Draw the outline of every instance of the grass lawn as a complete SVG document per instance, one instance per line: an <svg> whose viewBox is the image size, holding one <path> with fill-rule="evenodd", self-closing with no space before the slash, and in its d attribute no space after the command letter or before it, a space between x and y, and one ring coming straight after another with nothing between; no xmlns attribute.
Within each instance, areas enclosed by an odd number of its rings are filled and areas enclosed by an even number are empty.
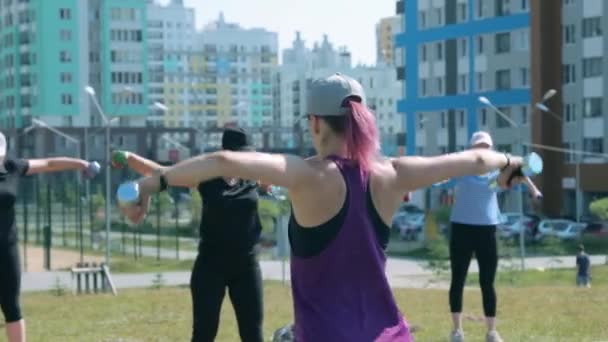
<svg viewBox="0 0 608 342"><path fill-rule="evenodd" d="M91 295L76 297L71 295L57 296L47 293L27 293L23 295L24 313L28 320L30 341L189 341L191 330L191 307L189 291L186 287L154 289L122 290L117 297L108 295ZM561 286L499 287L499 328L506 341L556 342L561 341L599 341L608 340L608 327L605 310L608 306L608 286L604 283L589 289L578 289L571 286ZM396 289L394 292L400 307L410 323L421 328L416 334L417 341L445 341L450 328L447 290L424 290ZM278 328L291 322L293 318L290 288L275 282L266 282L265 287L265 318L264 327L266 340ZM465 291L465 330L469 341L481 341L484 333L479 289ZM226 300L223 310L217 341L239 342L232 306ZM536 283L552 283L554 279L549 279L530 271L530 278L536 279ZM598 277L607 277L608 269L598 270Z"/></svg>

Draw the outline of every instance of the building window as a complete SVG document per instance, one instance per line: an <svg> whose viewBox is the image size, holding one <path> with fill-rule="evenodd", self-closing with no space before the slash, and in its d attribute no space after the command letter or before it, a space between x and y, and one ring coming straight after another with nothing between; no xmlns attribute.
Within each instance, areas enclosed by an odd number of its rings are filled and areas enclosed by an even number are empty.
<svg viewBox="0 0 608 342"><path fill-rule="evenodd" d="M496 124L497 128L505 128L510 127L510 125L509 121L505 120L501 115L497 114L496 115ZM511 118L511 108L509 107L504 107L499 109L500 111L508 117Z"/></svg>
<svg viewBox="0 0 608 342"><path fill-rule="evenodd" d="M593 37L602 36L602 24L601 17L593 17L591 18L584 18L582 22L583 30L582 34L583 38L589 38Z"/></svg>
<svg viewBox="0 0 608 342"><path fill-rule="evenodd" d="M64 105L72 105L72 96L69 94L62 94L61 97L61 103Z"/></svg>
<svg viewBox="0 0 608 342"><path fill-rule="evenodd" d="M464 110L460 110L458 111L459 119L459 127L464 127L465 123L465 114Z"/></svg>
<svg viewBox="0 0 608 342"><path fill-rule="evenodd" d="M529 68L520 68L520 72L521 84L524 88L525 87L529 85Z"/></svg>
<svg viewBox="0 0 608 342"><path fill-rule="evenodd" d="M481 126L486 126L487 124L487 112L486 108L482 108L481 111Z"/></svg>
<svg viewBox="0 0 608 342"><path fill-rule="evenodd" d="M477 53L478 55L482 55L484 52L484 37L482 36L478 36L477 39Z"/></svg>
<svg viewBox="0 0 608 342"><path fill-rule="evenodd" d="M565 107L565 114L566 122L572 122L576 120L576 104L567 104L563 107Z"/></svg>
<svg viewBox="0 0 608 342"><path fill-rule="evenodd" d="M68 63L72 61L71 56L71 54L67 51L61 51L60 54L60 62L63 63Z"/></svg>
<svg viewBox="0 0 608 342"><path fill-rule="evenodd" d="M562 83L564 84L568 84L575 83L576 81L575 65L571 64L564 64L562 68Z"/></svg>
<svg viewBox="0 0 608 342"><path fill-rule="evenodd" d="M594 153L603 153L603 138L584 138L583 141L584 147L584 151Z"/></svg>
<svg viewBox="0 0 608 342"><path fill-rule="evenodd" d="M564 44L574 44L576 41L575 29L575 25L565 25L567 26L562 26L562 28L563 40Z"/></svg>
<svg viewBox="0 0 608 342"><path fill-rule="evenodd" d="M518 47L517 45L518 50L523 51L528 51L530 43L529 42L529 30L525 29L518 32Z"/></svg>
<svg viewBox="0 0 608 342"><path fill-rule="evenodd" d="M442 8L436 8L435 11L435 17L437 18L437 22L438 26L442 26L443 24L443 17Z"/></svg>
<svg viewBox="0 0 608 342"><path fill-rule="evenodd" d="M440 126L441 128L445 128L446 126L446 114L445 112L441 112L440 117Z"/></svg>
<svg viewBox="0 0 608 342"><path fill-rule="evenodd" d="M60 8L59 12L59 16L61 20L70 20L71 18L71 9L65 8Z"/></svg>
<svg viewBox="0 0 608 342"><path fill-rule="evenodd" d="M443 78L439 77L438 79L437 77L437 95L442 95L443 93Z"/></svg>
<svg viewBox="0 0 608 342"><path fill-rule="evenodd" d="M419 129L423 129L424 127L424 122L426 121L423 116L423 114L419 113L418 116L418 123Z"/></svg>
<svg viewBox="0 0 608 342"><path fill-rule="evenodd" d="M583 104L584 116L587 117L601 117L602 115L602 98L600 97L594 97L590 98L586 98L583 100Z"/></svg>
<svg viewBox="0 0 608 342"><path fill-rule="evenodd" d="M526 125L528 122L528 107L526 106L521 106L521 121L522 125Z"/></svg>
<svg viewBox="0 0 608 342"><path fill-rule="evenodd" d="M61 74L60 72L60 77L61 83L72 83L72 74L68 72L62 72Z"/></svg>
<svg viewBox="0 0 608 342"><path fill-rule="evenodd" d="M480 91L485 90L485 86L484 79L485 77L483 72L476 72L476 82L477 90Z"/></svg>
<svg viewBox="0 0 608 342"><path fill-rule="evenodd" d="M466 57L467 53L467 39L465 38L466 39L461 39L459 40L460 44L460 56L462 57Z"/></svg>
<svg viewBox="0 0 608 342"><path fill-rule="evenodd" d="M443 45L440 41L440 43L436 43L436 56L437 60L443 60Z"/></svg>
<svg viewBox="0 0 608 342"><path fill-rule="evenodd" d="M495 16L499 17L502 16L506 16L510 14L510 1L508 0L496 0L495 5Z"/></svg>
<svg viewBox="0 0 608 342"><path fill-rule="evenodd" d="M461 22L465 22L467 19L467 4L465 3L460 3L457 5L458 17L458 21Z"/></svg>
<svg viewBox="0 0 608 342"><path fill-rule="evenodd" d="M467 75L459 75L459 92L462 93L466 93L467 91Z"/></svg>
<svg viewBox="0 0 608 342"><path fill-rule="evenodd" d="M511 76L510 71L509 69L506 69L502 70L497 70L495 74L496 76L496 90L507 90L511 89Z"/></svg>
<svg viewBox="0 0 608 342"><path fill-rule="evenodd" d="M427 94L427 79L422 79L421 82L421 96L426 96Z"/></svg>
<svg viewBox="0 0 608 342"><path fill-rule="evenodd" d="M421 47L421 60L424 62L428 61L427 60L427 53L426 44L422 44Z"/></svg>
<svg viewBox="0 0 608 342"><path fill-rule="evenodd" d="M523 11L527 11L529 9L529 5L528 0L521 0L521 10Z"/></svg>
<svg viewBox="0 0 608 342"><path fill-rule="evenodd" d="M60 33L60 40L63 41L71 41L72 39L72 35L70 30L61 30Z"/></svg>
<svg viewBox="0 0 608 342"><path fill-rule="evenodd" d="M508 32L504 33L499 33L495 35L495 40L496 48L495 50L496 54L509 53L510 51L510 34L511 33Z"/></svg>
<svg viewBox="0 0 608 342"><path fill-rule="evenodd" d="M588 78L597 77L602 75L602 57L594 57L592 58L584 58L583 61L583 76L584 78Z"/></svg>
<svg viewBox="0 0 608 342"><path fill-rule="evenodd" d="M486 10L486 5L487 1L475 1L477 11L476 12L478 18L483 18L485 14Z"/></svg>
<svg viewBox="0 0 608 342"><path fill-rule="evenodd" d="M420 11L419 14L419 29L425 29L426 27L426 11Z"/></svg>

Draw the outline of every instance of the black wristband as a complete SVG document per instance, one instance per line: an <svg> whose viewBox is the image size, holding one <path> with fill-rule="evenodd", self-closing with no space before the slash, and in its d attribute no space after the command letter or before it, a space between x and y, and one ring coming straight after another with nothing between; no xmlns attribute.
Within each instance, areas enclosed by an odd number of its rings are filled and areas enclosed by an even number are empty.
<svg viewBox="0 0 608 342"><path fill-rule="evenodd" d="M507 153L505 153L505 157L507 158L507 162L505 166L500 169L502 171L506 170L510 165L510 155Z"/></svg>
<svg viewBox="0 0 608 342"><path fill-rule="evenodd" d="M163 191L167 190L168 186L168 184L165 175L162 173L160 173L159 178L159 183L160 185L159 192L163 192Z"/></svg>

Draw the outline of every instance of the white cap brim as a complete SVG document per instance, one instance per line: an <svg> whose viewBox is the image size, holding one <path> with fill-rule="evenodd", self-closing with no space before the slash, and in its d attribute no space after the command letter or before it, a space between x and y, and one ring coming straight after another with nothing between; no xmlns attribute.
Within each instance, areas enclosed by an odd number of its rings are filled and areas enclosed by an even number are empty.
<svg viewBox="0 0 608 342"><path fill-rule="evenodd" d="M4 158L6 156L7 146L5 135L0 132L0 158Z"/></svg>

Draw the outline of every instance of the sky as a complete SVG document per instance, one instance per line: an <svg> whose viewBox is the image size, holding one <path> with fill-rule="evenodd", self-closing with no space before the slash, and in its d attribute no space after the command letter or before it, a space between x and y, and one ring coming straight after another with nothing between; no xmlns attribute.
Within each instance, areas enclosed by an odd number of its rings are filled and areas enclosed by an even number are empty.
<svg viewBox="0 0 608 342"><path fill-rule="evenodd" d="M195 8L196 12L197 27L201 28L205 24L217 18L220 11L223 11L227 22L235 22L246 28L261 27L278 33L280 51L291 46L296 31L300 31L308 47L312 47L314 41L321 41L324 33L328 34L330 42L336 47L346 45L352 53L353 63L374 64L376 58L375 25L381 18L395 15L395 0L301 0L297 1L289 0L184 0L185 6ZM167 3L169 0L162 0L161 3Z"/></svg>

